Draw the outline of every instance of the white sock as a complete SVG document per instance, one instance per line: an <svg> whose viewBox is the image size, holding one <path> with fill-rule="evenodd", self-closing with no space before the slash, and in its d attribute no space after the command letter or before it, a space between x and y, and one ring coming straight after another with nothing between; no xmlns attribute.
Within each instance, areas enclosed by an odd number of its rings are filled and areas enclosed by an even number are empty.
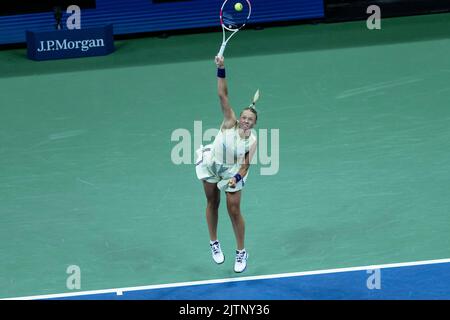
<svg viewBox="0 0 450 320"><path fill-rule="evenodd" d="M246 251L246 249L244 248L241 250L237 250L237 252L242 253Z"/></svg>
<svg viewBox="0 0 450 320"><path fill-rule="evenodd" d="M214 243L219 241L217 240L211 241L210 239L210 244L212 245Z"/></svg>

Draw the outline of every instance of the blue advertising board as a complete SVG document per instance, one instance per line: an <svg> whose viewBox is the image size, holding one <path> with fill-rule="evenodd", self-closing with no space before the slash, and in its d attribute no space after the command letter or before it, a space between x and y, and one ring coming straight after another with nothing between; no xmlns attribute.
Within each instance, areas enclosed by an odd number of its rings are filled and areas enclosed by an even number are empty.
<svg viewBox="0 0 450 320"><path fill-rule="evenodd" d="M70 58L86 57L93 56L106 55L114 52L113 25L109 25L104 27L92 28L73 30L59 30L43 32L26 31L27 45L27 53L29 59L36 60L44 60Z"/></svg>

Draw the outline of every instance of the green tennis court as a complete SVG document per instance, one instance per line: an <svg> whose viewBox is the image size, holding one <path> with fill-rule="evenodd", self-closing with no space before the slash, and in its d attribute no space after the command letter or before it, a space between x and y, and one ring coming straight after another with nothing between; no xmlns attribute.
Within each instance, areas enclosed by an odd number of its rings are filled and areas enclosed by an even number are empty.
<svg viewBox="0 0 450 320"><path fill-rule="evenodd" d="M105 57L39 62L27 60L25 49L0 51L0 286L0 298L71 292L66 285L68 265L80 266L82 291L236 277L230 260L217 267L211 260L205 216L205 198L202 186L195 176L194 157L194 121L201 121L203 131L219 127L222 117L217 96L214 57L222 36L218 32L201 34L117 41L115 54ZM279 130L279 149L272 145L272 160L279 151L279 168L275 175L261 175L261 169L269 166L259 163L253 166L243 193L242 209L246 222L246 247L250 254L246 276L263 275L377 264L449 258L450 241L450 86L450 14L383 19L382 30L367 30L365 21L336 24L300 25L243 31L232 40L225 55L231 102L236 111L247 106L256 88L260 89L258 130ZM191 133L191 164L175 165L170 157L177 142L170 139L174 130L185 128ZM223 200L220 207L219 235L225 255L233 256L235 240Z"/></svg>

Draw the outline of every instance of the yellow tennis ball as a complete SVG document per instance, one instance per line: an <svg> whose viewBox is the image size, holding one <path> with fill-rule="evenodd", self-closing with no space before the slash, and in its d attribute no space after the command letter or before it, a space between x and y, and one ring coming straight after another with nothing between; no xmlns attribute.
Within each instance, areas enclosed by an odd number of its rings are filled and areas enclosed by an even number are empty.
<svg viewBox="0 0 450 320"><path fill-rule="evenodd" d="M243 7L242 3L239 2L234 5L235 10L240 12L241 11L243 10Z"/></svg>

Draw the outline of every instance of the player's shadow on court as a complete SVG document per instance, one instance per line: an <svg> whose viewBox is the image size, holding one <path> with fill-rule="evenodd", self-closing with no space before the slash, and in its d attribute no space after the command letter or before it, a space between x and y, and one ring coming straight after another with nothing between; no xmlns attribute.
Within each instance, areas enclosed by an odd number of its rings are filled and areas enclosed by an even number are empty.
<svg viewBox="0 0 450 320"><path fill-rule="evenodd" d="M396 18L387 18L382 20L382 30L367 30L366 21L356 21L345 23L332 23L305 24L279 27L270 27L260 30L250 27L240 32L238 36L234 37L227 48L226 55L234 58L238 57L255 56L312 51L318 51L342 48L358 47L442 39L450 38L450 23L449 14L435 14L431 15ZM221 31L211 32L185 35L181 34L162 37L155 36L130 40L115 40L116 51L106 56L36 62L27 59L25 48L0 52L0 78L41 74L48 74L79 71L87 71L159 64L180 63L192 61L212 60L218 50L222 37Z"/></svg>

